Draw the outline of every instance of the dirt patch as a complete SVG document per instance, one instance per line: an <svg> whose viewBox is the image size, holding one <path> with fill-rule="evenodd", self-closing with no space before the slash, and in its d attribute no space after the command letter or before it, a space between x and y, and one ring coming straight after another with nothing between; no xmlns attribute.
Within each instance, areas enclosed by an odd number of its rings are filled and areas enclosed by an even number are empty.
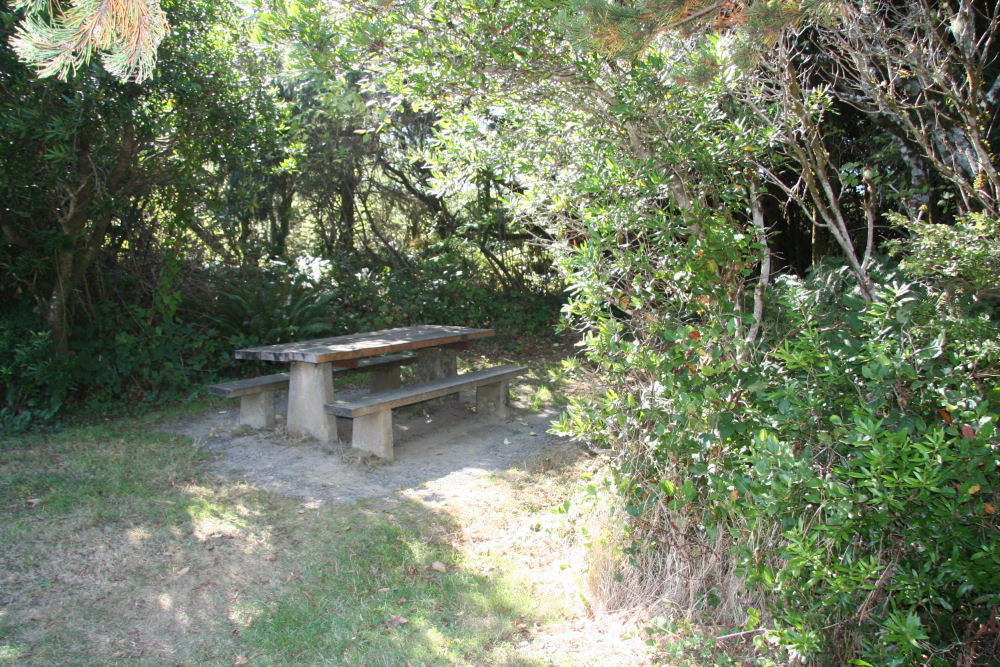
<svg viewBox="0 0 1000 667"><path fill-rule="evenodd" d="M281 427L257 432L238 426L236 404L173 422L105 429L83 439L57 440L20 452L8 467L35 479L38 489L4 511L15 520L0 522L5 548L0 559L0 664L278 664L284 648L259 639L267 636L294 643L299 625L282 635L280 610L325 601L333 623L357 598L408 584L409 571L398 564L430 549L448 563L448 575L424 562L420 574L455 577L480 586L433 596L433 605L462 612L480 608L485 590L505 601L487 613L499 632L483 651L496 650L494 664L644 664L643 645L631 624L593 613L580 594L586 575L584 544L555 508L601 464L574 444L547 433L565 389L544 381L544 369L514 384L513 419L497 424L473 412L474 393L460 395L457 403L396 411L394 462L362 456L346 444L331 445L289 437ZM456 614L447 623L479 625L484 618ZM456 645L455 632L443 624L441 643ZM382 609L363 605L377 627ZM70 498L62 509L46 508L61 495ZM369 544L372 531L395 538ZM386 613L402 614L395 597ZM399 543L399 553L374 548ZM341 422L341 434L350 437L350 423ZM163 434L162 430L191 438L193 442ZM80 491L80 484L93 486L89 496ZM455 660L435 664L474 664Z"/></svg>
<svg viewBox="0 0 1000 667"><path fill-rule="evenodd" d="M602 613L595 616L581 595L581 572L566 567L579 564L581 546L550 511L564 500L567 486L599 464L574 443L546 432L560 412L557 408L532 406L531 391L522 390L512 404L512 420L496 424L474 414L474 392L460 395L458 403L397 411L394 417L395 461L387 462L361 455L347 444L330 445L288 436L280 424L285 405L278 403L279 427L253 433L237 425L238 409L222 410L172 430L194 439L218 454L213 470L222 477L299 500L309 510L327 504L372 498L407 498L448 513L461 528L450 539L478 568L488 572L496 565L496 557L531 580L525 582L538 599L562 599L568 601L563 622L524 629L524 639L515 648L520 659L570 665L597 664L649 664L644 644L633 620ZM341 419L337 427L342 438L350 439L350 421Z"/></svg>
<svg viewBox="0 0 1000 667"><path fill-rule="evenodd" d="M447 489L451 495L483 475L501 472L522 460L554 446L560 440L546 431L558 413L553 407L531 411L514 403L512 420L497 424L474 413L474 392L460 394L458 402L428 408L394 411L394 461L388 462L362 454L345 443L329 444L289 436L282 427L285 405L280 400L277 409L279 424L275 429L252 431L238 425L239 408L217 411L198 420L172 426L170 432L187 436L218 455L212 468L218 474L313 506L361 499L388 497L402 490L424 488L425 500L433 500L439 489ZM349 443L351 420L339 420L338 431Z"/></svg>

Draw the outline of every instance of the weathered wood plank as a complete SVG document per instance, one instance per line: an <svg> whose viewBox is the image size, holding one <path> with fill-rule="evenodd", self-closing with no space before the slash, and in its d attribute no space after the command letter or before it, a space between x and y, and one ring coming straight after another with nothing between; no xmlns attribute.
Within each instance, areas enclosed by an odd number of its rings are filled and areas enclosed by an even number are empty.
<svg viewBox="0 0 1000 667"><path fill-rule="evenodd" d="M422 325L284 344L254 347L235 351L235 358L284 362L299 361L314 363L339 362L377 355L458 343L494 336L494 330L440 325Z"/></svg>
<svg viewBox="0 0 1000 667"><path fill-rule="evenodd" d="M275 374L210 385L208 389L208 393L229 398L237 398L282 388L288 386L289 373L275 373ZM355 366L344 368L335 365L331 370L335 373L350 371L375 371L382 370L395 366L403 366L414 363L417 358L411 354L388 354L381 357L370 357L359 361ZM380 382L386 382L380 378Z"/></svg>
<svg viewBox="0 0 1000 667"><path fill-rule="evenodd" d="M215 395L232 398L269 391L288 385L289 379L289 373L280 373L271 375L233 381L209 386L208 391Z"/></svg>
<svg viewBox="0 0 1000 667"><path fill-rule="evenodd" d="M451 394L461 390L487 384L498 383L525 372L525 367L508 365L438 379L414 385L410 385L387 391L369 394L358 399L350 401L333 401L325 405L326 412L339 416L355 418Z"/></svg>
<svg viewBox="0 0 1000 667"><path fill-rule="evenodd" d="M288 386L289 380L289 373L278 373L270 375L238 380L212 385L208 387L209 392L215 395L232 398L269 391ZM345 367L333 366L332 372L362 371L379 369L395 365L404 365L416 362L416 357L408 354L398 354L367 358L356 362L353 367Z"/></svg>

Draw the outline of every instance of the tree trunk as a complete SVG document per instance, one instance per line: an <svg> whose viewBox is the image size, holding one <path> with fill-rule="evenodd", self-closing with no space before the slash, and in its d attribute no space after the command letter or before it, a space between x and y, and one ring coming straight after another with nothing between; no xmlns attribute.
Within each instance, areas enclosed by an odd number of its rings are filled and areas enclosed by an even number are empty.
<svg viewBox="0 0 1000 667"><path fill-rule="evenodd" d="M355 244L354 229L356 213L355 194L358 179L353 171L345 172L340 180L340 192L339 231L337 245L338 250L344 252L353 252Z"/></svg>
<svg viewBox="0 0 1000 667"><path fill-rule="evenodd" d="M119 197L127 197L135 180L130 171L137 152L137 143L133 126L126 124L116 159L104 182L99 182L100 176L92 162L89 137L81 136L77 150L77 181L74 187L64 186L64 197L58 208L64 212L58 221L61 233L55 260L53 283L47 302L45 321L51 333L55 352L60 357L69 353L70 313L75 290L82 282L87 270L97 258L105 241L112 217L111 213L103 212L95 216L92 205L101 194L112 194Z"/></svg>
<svg viewBox="0 0 1000 667"><path fill-rule="evenodd" d="M69 250L62 250L57 255L55 281L49 301L46 316L46 323L51 334L54 350L58 356L65 357L69 352L68 341L67 289L70 285L73 272L73 252Z"/></svg>

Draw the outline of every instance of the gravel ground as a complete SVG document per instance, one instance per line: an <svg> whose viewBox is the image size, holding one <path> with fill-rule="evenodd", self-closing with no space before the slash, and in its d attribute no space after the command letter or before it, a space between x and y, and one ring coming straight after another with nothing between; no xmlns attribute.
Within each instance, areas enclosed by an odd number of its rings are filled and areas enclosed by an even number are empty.
<svg viewBox="0 0 1000 667"><path fill-rule="evenodd" d="M451 496L483 475L500 472L559 443L559 439L546 432L558 412L549 408L534 412L512 403L511 420L497 424L473 414L474 392L463 392L457 404L421 406L394 411L395 461L387 462L351 449L348 444L327 444L288 436L283 428L284 400L277 405L278 425L272 429L253 431L238 425L238 408L204 414L199 419L172 426L169 431L188 436L217 454L213 467L217 473L282 495L301 499L304 504L314 505L393 495L398 491L416 489L419 496L432 503L446 493ZM339 420L338 427L342 440L350 435L350 420Z"/></svg>

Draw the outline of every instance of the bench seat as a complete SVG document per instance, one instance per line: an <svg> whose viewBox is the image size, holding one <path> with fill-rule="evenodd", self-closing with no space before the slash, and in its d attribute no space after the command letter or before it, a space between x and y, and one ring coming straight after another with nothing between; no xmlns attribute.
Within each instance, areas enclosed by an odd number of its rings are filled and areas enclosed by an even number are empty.
<svg viewBox="0 0 1000 667"><path fill-rule="evenodd" d="M228 398L233 398L275 390L287 387L289 380L289 372L232 381L208 386L209 393Z"/></svg>
<svg viewBox="0 0 1000 667"><path fill-rule="evenodd" d="M290 374L286 372L216 384L207 387L211 394L229 398L240 397L240 423L254 428L267 428L274 425L274 394L277 390L288 388ZM335 366L330 367L333 373L341 373L373 371L372 391L382 391L399 386L399 367L415 362L415 356L406 354L395 354L368 358L360 360L356 368L350 368Z"/></svg>
<svg viewBox="0 0 1000 667"><path fill-rule="evenodd" d="M506 365L440 378L426 382L369 394L353 400L337 400L325 405L325 410L330 414L354 419L352 446L392 461L393 454L392 409L457 393L462 390L476 388L477 414L486 414L500 420L507 419L509 411L508 390L510 379L524 373L527 368L520 366Z"/></svg>

